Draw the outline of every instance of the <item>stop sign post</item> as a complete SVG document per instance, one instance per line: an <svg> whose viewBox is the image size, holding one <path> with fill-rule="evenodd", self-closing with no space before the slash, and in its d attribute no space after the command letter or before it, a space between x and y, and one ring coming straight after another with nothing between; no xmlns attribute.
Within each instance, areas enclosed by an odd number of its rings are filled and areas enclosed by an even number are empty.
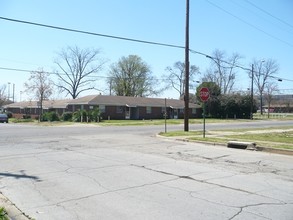
<svg viewBox="0 0 293 220"><path fill-rule="evenodd" d="M199 93L200 98L203 103L203 121L204 119L203 124L203 138L205 138L205 104L208 100L210 97L209 89L206 87L202 87L200 90L200 95Z"/></svg>

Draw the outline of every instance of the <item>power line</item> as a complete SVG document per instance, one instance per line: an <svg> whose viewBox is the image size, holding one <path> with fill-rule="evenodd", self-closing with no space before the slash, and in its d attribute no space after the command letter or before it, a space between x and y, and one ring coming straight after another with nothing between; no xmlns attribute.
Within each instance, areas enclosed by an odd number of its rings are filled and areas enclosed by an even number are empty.
<svg viewBox="0 0 293 220"><path fill-rule="evenodd" d="M111 35L109 35L97 33L85 31L74 29L67 28L38 23L21 20L13 19L4 17L0 17L0 19L12 22L14 22L31 25L37 26L54 29L65 31L67 31L84 34L91 35L108 38L116 39L120 40L129 41L140 43L155 45L160 46L171 47L175 48L184 49L185 47L172 44L161 43L159 42L148 41L136 39L123 37Z"/></svg>
<svg viewBox="0 0 293 220"><path fill-rule="evenodd" d="M13 71L22 72L27 72L29 73L34 72L38 72L38 70L30 70L24 69L12 68L4 67L0 67L1 70ZM43 71L43 70L41 71L50 75L62 75L66 76L66 74L65 73L55 72ZM108 77L102 76L90 76L88 77L99 78L106 78Z"/></svg>
<svg viewBox="0 0 293 220"><path fill-rule="evenodd" d="M0 19L9 21L14 22L32 25L44 27L49 28L66 31L74 32L78 33L91 35L116 39L130 41L140 43L150 44L154 45L170 47L182 49L186 49L184 48L186 47L177 45L163 43L148 41L135 39L122 37L110 35L101 34L97 33L89 32L75 29L71 29L62 27L55 26L43 24L32 22L21 20L13 19L4 17L0 17ZM190 52L204 56L211 59L216 59L209 55L201 52L190 49L189 50ZM227 64L232 65L232 64L226 61L222 60L221 61ZM238 66L237 67L244 69L246 68ZM25 70L24 70L24 71L28 72Z"/></svg>
<svg viewBox="0 0 293 220"><path fill-rule="evenodd" d="M283 31L285 31L290 34L292 34L292 32L287 29L284 29L286 28L280 26L277 24L272 22L265 17L261 16L258 12L256 12L250 8L246 7L245 8L242 4L238 3L241 1L236 0L232 0L233 3L238 6L251 13L252 13L263 20L264 20L269 23L269 24L274 26L278 28Z"/></svg>
<svg viewBox="0 0 293 220"><path fill-rule="evenodd" d="M217 63L216 60L229 65L231 67L226 67L219 64L217 64L224 68L228 68L235 67L242 69L246 71L252 71L251 69L237 64L234 64L224 60L218 59L207 54L200 52L192 50L190 50L190 52L201 55L205 56L205 57L210 59ZM288 79L274 76L270 76L268 77L273 78L279 81L288 81L293 82L293 80L292 79Z"/></svg>
<svg viewBox="0 0 293 220"><path fill-rule="evenodd" d="M30 73L34 72L38 72L38 70L30 70L24 69L12 68L4 67L0 67L0 70L14 71L21 72L26 72ZM50 75L54 75L58 76L59 75L63 76L67 76L67 74L58 72L51 72L42 70L42 72ZM87 76L88 78L101 79L99 78L109 79L114 78L116 77L108 76L94 75L96 76ZM166 78L155 78L157 77L153 78L156 80L160 80L164 81L168 79ZM125 78L120 78L123 79L132 79L128 77L123 77ZM140 77L133 77L136 78L142 78Z"/></svg>
<svg viewBox="0 0 293 220"><path fill-rule="evenodd" d="M277 37L269 33L254 25L235 15L228 11L216 4L208 0L206 0L207 2L217 8L233 17L240 21L257 30L268 36L285 44L291 47L293 47L293 45L292 44Z"/></svg>
<svg viewBox="0 0 293 220"><path fill-rule="evenodd" d="M254 7L266 14L282 23L292 28L293 28L293 25L292 25L285 21L277 17L263 9L253 3L248 0L245 0L245 1Z"/></svg>
<svg viewBox="0 0 293 220"><path fill-rule="evenodd" d="M235 67L240 68L247 71L251 71L252 70L248 68L240 65L231 63L225 60L220 59L216 58L204 53L200 52L190 49L190 52L195 54L199 54L200 55L205 56L205 57L210 59L217 63L217 61L220 61L221 62L229 65L229 67L227 67L220 65L222 68L228 68Z"/></svg>
<svg viewBox="0 0 293 220"><path fill-rule="evenodd" d="M279 89L277 90L285 91L292 90L293 92L293 88L289 89L291 88L287 89Z"/></svg>
<svg viewBox="0 0 293 220"><path fill-rule="evenodd" d="M22 72L26 72L30 73L32 72L36 72L36 70L31 70L14 68L2 67L0 67L1 70L14 71ZM293 79L282 78L280 77L270 76L270 78L273 78L279 81L286 81L293 82ZM64 73L56 72L42 71L45 73L52 75L62 75L66 76L66 74ZM91 78L98 78L96 79L102 78L109 79L114 77L108 76L101 76L95 75L97 76L88 76ZM191 50L193 52L202 55L206 56L206 57L211 59L215 59L215 58L200 52L195 51ZM251 69L239 65L235 65L233 66L239 68L240 68L247 71L251 71ZM230 65L233 65L233 64L226 61L220 60L218 61L220 61ZM154 78L157 80L167 80L167 78ZM126 79L128 78L123 78Z"/></svg>
<svg viewBox="0 0 293 220"><path fill-rule="evenodd" d="M270 77L278 80L279 81L288 81L293 82L293 80L289 79L281 78L273 76L268 76Z"/></svg>
<svg viewBox="0 0 293 220"><path fill-rule="evenodd" d="M162 43L150 41L140 40L138 39L128 38L117 36L103 34L85 31L75 29L71 29L62 27L49 25L38 23L21 20L13 19L4 17L0 17L0 19L9 21L14 22L32 25L48 28L66 31L74 32L84 34L97 36L115 39L129 41L140 43L149 44L160 46L170 47L182 49L186 49L184 48L186 47L177 45L171 44ZM213 3L208 0L205 0L208 2L218 8L224 11L234 17L248 24L250 23L248 23L234 15L222 8ZM190 52L204 56L211 59L215 60L215 58L207 54L197 51L190 49L189 50ZM233 65L234 66L245 70L249 70L249 69L239 65L232 64L226 61L222 60L219 60L229 65ZM289 44L289 45L293 47L293 45Z"/></svg>
<svg viewBox="0 0 293 220"><path fill-rule="evenodd" d="M176 45L150 41L141 40L137 39L123 37L110 35L103 34L91 32L74 29L67 28L56 26L49 25L38 23L21 20L13 19L4 17L0 17L0 19L12 22L22 23L25 24L37 26L54 29L84 34L115 39L128 41L147 44L155 45L160 46L170 47L174 48L185 49L185 47L183 46ZM241 21L258 29L258 28L252 25L238 17L229 12L208 0L205 0L216 7L220 9ZM216 58L204 53L190 49L189 50L190 52L204 56L209 59L216 60ZM252 71L248 68L244 67L240 65L236 65L224 60L218 60L220 61L231 66L237 67L247 71ZM31 70L19 69L0 67L0 69L27 72L34 72ZM45 73L52 74L58 74L62 75L64 74L60 73L47 72ZM277 78L286 81L293 81L289 79ZM100 76L98 77L103 78L108 78L110 77ZM267 32L265 32L259 29L261 31L265 33ZM293 47L293 45L289 44L289 45Z"/></svg>

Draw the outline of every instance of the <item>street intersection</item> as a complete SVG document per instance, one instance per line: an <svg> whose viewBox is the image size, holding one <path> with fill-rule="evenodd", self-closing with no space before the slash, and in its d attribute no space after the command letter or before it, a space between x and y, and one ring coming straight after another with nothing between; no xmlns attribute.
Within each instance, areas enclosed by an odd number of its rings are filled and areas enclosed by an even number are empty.
<svg viewBox="0 0 293 220"><path fill-rule="evenodd" d="M283 219L293 219L293 157L289 156L252 151L242 150L197 143L179 142L172 139L158 138L156 134L160 128L156 126L148 127L141 126L125 127L103 127L92 125L81 125L48 127L27 125L7 124L0 127L0 192L28 217L36 219L167 219Z"/></svg>

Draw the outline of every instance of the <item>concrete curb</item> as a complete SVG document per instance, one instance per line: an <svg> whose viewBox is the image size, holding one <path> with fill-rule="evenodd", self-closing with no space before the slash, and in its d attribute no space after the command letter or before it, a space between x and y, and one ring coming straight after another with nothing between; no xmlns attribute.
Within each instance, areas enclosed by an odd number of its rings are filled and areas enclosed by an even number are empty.
<svg viewBox="0 0 293 220"><path fill-rule="evenodd" d="M17 208L15 204L14 204L0 192L0 207L4 207L7 213L10 220L31 220L33 219L29 217L18 208Z"/></svg>
<svg viewBox="0 0 293 220"><path fill-rule="evenodd" d="M259 151L261 151L271 153L281 154L286 155L293 156L293 150L286 149L282 149L272 148L266 147L256 146L256 150Z"/></svg>

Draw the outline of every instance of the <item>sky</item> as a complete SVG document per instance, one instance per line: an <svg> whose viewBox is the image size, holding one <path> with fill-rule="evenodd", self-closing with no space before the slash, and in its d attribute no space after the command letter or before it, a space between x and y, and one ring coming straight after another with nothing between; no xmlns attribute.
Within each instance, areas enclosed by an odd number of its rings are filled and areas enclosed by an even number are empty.
<svg viewBox="0 0 293 220"><path fill-rule="evenodd" d="M241 65L246 68L251 68L251 63L253 59L261 60L272 59L276 60L280 67L277 77L282 78L282 82L277 81L281 94L293 94L293 0L190 0L190 49L206 54L211 55L215 49L223 50L229 58L233 53L238 53L242 56ZM108 35L181 46L185 46L185 27L186 1L182 0L77 0L44 0L40 1L34 0L19 1L15 0L0 0L0 17L25 21ZM112 63L116 63L122 56L137 55L150 66L152 73L163 86L164 82L163 75L167 74L166 67L171 66L178 61L184 62L185 56L184 49L153 45L58 30L9 21L0 18L0 86L5 84L12 100L13 84L15 101L32 100L32 95L24 93L24 83L28 81L31 72L18 71L9 69L35 70L42 68L46 71L51 72L57 69L54 60L62 49L71 46L77 46L81 48L93 48L101 50L100 57L107 61L102 69L98 74L99 78L94 85L105 95L109 95L109 89L105 81ZM206 70L211 64L211 60L200 54L190 53L190 64L198 66L201 73L196 76L196 80L200 80ZM251 83L247 72L238 68L237 73L235 90L247 91ZM163 98L178 98L178 94L175 90L169 89L157 96ZM56 91L51 98L58 99L65 98L65 94L60 94ZM194 92L197 85L196 81L191 83L190 92ZM97 91L87 91L79 96L97 94Z"/></svg>

